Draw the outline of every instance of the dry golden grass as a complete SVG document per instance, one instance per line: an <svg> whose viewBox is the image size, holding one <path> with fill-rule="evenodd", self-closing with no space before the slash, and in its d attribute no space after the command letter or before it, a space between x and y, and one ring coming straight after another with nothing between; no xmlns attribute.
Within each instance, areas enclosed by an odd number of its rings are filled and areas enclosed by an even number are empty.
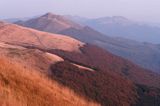
<svg viewBox="0 0 160 106"><path fill-rule="evenodd" d="M0 23L0 41L6 42L9 43L18 45L33 46L33 45L40 48L45 49L58 49L68 51L79 51L79 48L83 46L85 44L77 40L70 37L64 36L57 34L53 34L45 32L38 31L33 29L27 28L12 24L4 24Z"/></svg>
<svg viewBox="0 0 160 106"><path fill-rule="evenodd" d="M0 42L0 56L4 56L13 60L10 60L18 63L21 63L21 66L36 70L36 71L40 71L44 73L44 71L47 75L50 65L60 61L64 61L63 58L60 57L56 55L45 52L35 49L29 49L14 45L5 44Z"/></svg>
<svg viewBox="0 0 160 106"><path fill-rule="evenodd" d="M0 106L95 106L99 105L93 102L86 101L84 98L80 97L77 95L72 91L71 90L60 85L54 81L52 81L46 77L47 76L41 74L36 71L28 70L22 67L20 64L12 62L5 58L0 57Z"/></svg>

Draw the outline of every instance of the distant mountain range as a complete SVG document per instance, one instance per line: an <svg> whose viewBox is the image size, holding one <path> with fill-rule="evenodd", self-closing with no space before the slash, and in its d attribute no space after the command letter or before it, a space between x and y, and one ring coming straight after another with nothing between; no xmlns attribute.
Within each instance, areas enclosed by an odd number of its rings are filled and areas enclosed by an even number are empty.
<svg viewBox="0 0 160 106"><path fill-rule="evenodd" d="M69 19L73 19L72 20L83 25L86 25L97 30L98 31L106 35L112 36L115 37L121 37L138 41L143 42L148 42L158 44L160 44L160 29L159 24L148 24L150 23L146 24L146 23L135 22L126 18L121 16L105 17L93 19L83 18L85 17L73 16L65 16Z"/></svg>
<svg viewBox="0 0 160 106"><path fill-rule="evenodd" d="M21 20L21 21L25 21L31 18L26 18L28 17L24 18L13 18L3 19L3 21L9 22L13 23ZM33 17L32 16L32 18L33 18Z"/></svg>
<svg viewBox="0 0 160 106"><path fill-rule="evenodd" d="M13 99L16 106L21 102L20 106L26 104L32 106L43 106L47 104L47 106L53 106L54 103L58 106L68 105L71 106L77 105L82 106L98 106L99 103L102 106L146 106L147 103L149 106L153 106L160 103L160 75L158 74L140 67L127 60L113 54L105 50L94 45L88 44L67 36L65 35L55 34L46 32L38 31L37 30L3 22L0 22L0 82L0 88L3 89L4 94L5 98L0 97L0 101L6 101L6 104L12 103ZM84 31L81 32L79 24L75 29L80 30L82 37L89 31L88 34L93 34L92 29L88 28ZM66 27L65 23L69 23L67 22L59 22L62 24ZM48 19L48 14L44 16ZM57 23L60 21L55 20ZM8 97L10 101L8 102ZM10 91L6 91L6 89Z"/></svg>
<svg viewBox="0 0 160 106"><path fill-rule="evenodd" d="M152 70L156 72L160 72L160 46L155 44L147 43L141 43L137 41L126 39L119 37L111 37L101 33L88 26L85 26L85 24L82 25L74 22L70 20L63 16L57 15L50 13L45 14L45 15L38 17L25 21L20 21L16 22L16 24L21 25L27 27L33 28L39 30L48 32L53 33L57 33L69 36L77 39L83 42L84 42L96 45L105 49L111 52L112 53L125 58L145 68ZM111 24L116 22L116 24L122 25L126 27L126 26L133 25L134 23L122 17L114 17L115 22L109 18L110 19L102 19L105 20L109 20L112 22L105 22ZM75 18L78 20L83 21L82 18ZM134 37L137 38L135 36L131 36L134 38Z"/></svg>

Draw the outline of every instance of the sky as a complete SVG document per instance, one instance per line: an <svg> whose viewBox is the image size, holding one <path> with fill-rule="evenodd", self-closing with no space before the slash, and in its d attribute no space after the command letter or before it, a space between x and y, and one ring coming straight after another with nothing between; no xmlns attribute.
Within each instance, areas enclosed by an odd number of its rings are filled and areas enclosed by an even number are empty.
<svg viewBox="0 0 160 106"><path fill-rule="evenodd" d="M123 16L133 20L138 21L156 22L160 23L160 0L0 0L0 18L7 18L26 17L35 16L43 14L48 12L52 12L56 14L67 15L76 15L85 17L94 18L108 16Z"/></svg>

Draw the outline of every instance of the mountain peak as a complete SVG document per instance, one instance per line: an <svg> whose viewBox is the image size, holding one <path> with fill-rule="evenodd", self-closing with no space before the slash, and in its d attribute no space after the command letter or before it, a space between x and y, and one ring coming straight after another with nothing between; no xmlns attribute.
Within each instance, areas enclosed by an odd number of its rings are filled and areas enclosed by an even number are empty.
<svg viewBox="0 0 160 106"><path fill-rule="evenodd" d="M64 30L69 28L82 29L81 25L77 24L61 15L57 15L49 12L50 13L47 13L39 17L25 21L16 23L17 24L28 27L34 28L40 30L41 30L52 33L58 33Z"/></svg>
<svg viewBox="0 0 160 106"><path fill-rule="evenodd" d="M113 16L111 17L107 17L97 18L95 21L103 25L108 24L119 24L125 26L126 26L136 23L130 20L125 17L121 16Z"/></svg>
<svg viewBox="0 0 160 106"><path fill-rule="evenodd" d="M51 16L56 15L50 12L47 13L43 16Z"/></svg>
<svg viewBox="0 0 160 106"><path fill-rule="evenodd" d="M53 13L49 12L45 14L41 17L52 18L62 17L59 15L57 15Z"/></svg>
<svg viewBox="0 0 160 106"><path fill-rule="evenodd" d="M125 22L129 22L130 20L125 17L121 16L115 16L111 17L114 21Z"/></svg>

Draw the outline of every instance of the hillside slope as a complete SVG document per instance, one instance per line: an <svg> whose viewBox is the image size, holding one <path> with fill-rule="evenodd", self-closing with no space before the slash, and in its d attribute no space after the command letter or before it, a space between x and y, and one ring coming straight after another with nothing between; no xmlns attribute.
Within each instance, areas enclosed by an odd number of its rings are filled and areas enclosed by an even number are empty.
<svg viewBox="0 0 160 106"><path fill-rule="evenodd" d="M27 69L21 66L21 64L17 63L16 62L5 57L0 57L0 95L1 93L0 100L0 105L3 106L56 106L76 106L74 105L81 106L89 106L87 105L95 106L99 106L96 103L87 101L83 98L77 95L72 91L70 89L66 88L54 81L49 80L46 76L41 74L36 71L30 69L30 70Z"/></svg>
<svg viewBox="0 0 160 106"><path fill-rule="evenodd" d="M78 71L77 74L70 71L76 68L69 68L65 69L61 67L66 65L68 63L58 63L54 66L51 67L53 75L52 74L53 78L65 85L67 85L73 88L77 91L77 86L82 87L82 86L78 84L79 80L76 78L84 79L80 81L86 89L85 92L80 90L83 94L87 95L95 100L100 102L101 103L105 106L115 106L119 106L123 106L128 105L124 102L121 102L126 99L125 95L123 96L123 100L121 99L120 99L122 95L121 96L122 91L124 93L128 91L130 86L126 82L128 79L133 82L133 88L135 88L137 95L133 96L137 98L137 100L133 102L129 102L130 105L137 106L158 106L160 103L160 75L144 69L139 67L140 66L135 65L130 62L119 57L113 55L101 49L94 46L89 45L85 45L85 46L81 48L81 53L69 52L62 51L58 50L51 50L48 52L54 53L62 57L66 60L83 66L89 67L92 69L96 70L96 72L89 72L85 73ZM99 98L103 98L106 97L107 99L109 95L109 98L114 98L114 100L106 102L105 103L103 99L99 99ZM71 84L70 79L72 75L75 76ZM125 81L125 82L128 86L128 87L124 87L123 83L121 83ZM90 91L96 86L97 89L93 89L92 93L90 95ZM125 88L125 91L121 90L119 90L123 88ZM92 79L90 83L89 81L91 80L86 80L88 79ZM124 79L119 78L120 76L124 78ZM105 104L110 102L110 105ZM86 86L92 87L90 88L87 88ZM102 90L103 88L103 92L99 92ZM97 95L95 96L90 96L92 95ZM115 82L118 80L118 83Z"/></svg>
<svg viewBox="0 0 160 106"><path fill-rule="evenodd" d="M64 59L57 55L53 53L47 53L47 51L52 50L62 50L70 52L74 52L81 53L80 47L84 46L85 44L83 43L68 37L51 34L33 30L31 29L18 26L16 25L8 24L4 26L3 26L0 31L0 35L1 41L3 41L1 44L2 51L0 52L1 54L9 57L22 64L26 67L33 69L38 70L43 73L52 78L56 81L60 83L58 80L54 79L52 71L51 67L59 63L59 59L62 64L65 59ZM111 104L114 105L119 104L128 106L129 104L133 104L136 99L136 94L134 86L132 82L122 77L115 73L105 73L105 76L103 76L99 73L100 74L98 78L95 77L95 81L97 78L97 83L100 81L105 81L100 85L93 87L87 86L86 87L86 82L91 81L88 79L79 83L81 84L73 87L73 88L68 85L61 83L62 84L69 88L74 90L79 95L86 97L99 103L103 105ZM82 71L86 70L91 69L89 66L84 69L85 66L72 62L68 62L70 63L61 67L61 68L65 70L68 70L68 66L69 67L71 71L70 78L74 77L77 73L74 72L78 71ZM54 56L58 57L58 61L54 62L54 61L48 58L48 56ZM85 91L86 88L87 92L89 89L94 91L93 94L97 92L98 94L94 95L90 95L93 93L91 92L87 93L87 94L80 91ZM123 97L126 99L120 101L117 99L113 99L118 96ZM40 38L50 37L50 39L41 39L39 40L35 39L35 35L39 37ZM49 47L45 47L41 44L43 44L47 45L49 41L53 44ZM107 84L105 88L102 86L105 85L106 81L113 81L114 83ZM84 83L85 88L75 90L74 87L78 87L83 86ZM106 91L111 93L109 96L109 94L101 92L102 91ZM94 99L100 97L98 96L102 95L100 100ZM111 89L116 89L118 86L119 90L114 91ZM109 79L103 80L107 75ZM92 81L91 85L94 84L94 80L90 80ZM121 95L121 90L125 91ZM68 48L67 47L66 49L67 45L71 45ZM109 102L105 102L104 100L105 99ZM114 96L110 96L113 94L114 92ZM80 80L81 78L76 79ZM69 80L70 84L72 83ZM34 36L32 35L34 32ZM65 82L65 79L61 79L64 80ZM30 33L27 32L30 31ZM15 29L13 30L10 29ZM74 41L73 43L71 42ZM62 46L59 45L64 45Z"/></svg>
<svg viewBox="0 0 160 106"><path fill-rule="evenodd" d="M35 46L39 48L48 49L52 48L65 50L70 51L77 51L79 47L83 46L83 43L79 41L69 37L65 36L61 36L57 34L52 34L44 32L42 32L27 28L18 26L18 25L3 23L1 23L0 26L0 41L5 42L11 43L12 44L19 45Z"/></svg>
<svg viewBox="0 0 160 106"><path fill-rule="evenodd" d="M54 33L58 33L72 37L84 42L96 45L107 50L116 55L120 56L129 60L139 65L144 68L146 68L153 71L158 72L160 71L160 50L158 46L158 45L147 43L143 43L132 40L130 40L122 38L114 38L107 36L109 33L106 35L103 35L102 33L98 32L90 27L79 25L77 25L77 24L73 22L69 23L72 18L70 18L68 19L62 16L49 13L49 14L44 15L37 18L32 19L27 21L15 23L24 26L29 27L43 31ZM65 27L65 25L60 24L60 22L67 24L69 27ZM114 32L117 33L118 33L118 29L116 30L115 28ZM54 23L56 22L53 20L58 20L59 23ZM123 25L123 20L121 20L122 22ZM128 21L129 20L127 20L126 25ZM134 36L133 36L133 37L137 38ZM59 29L61 30L56 30ZM65 19L65 23L64 21Z"/></svg>
<svg viewBox="0 0 160 106"><path fill-rule="evenodd" d="M10 24L4 25L4 23L0 29L0 35L1 41L0 46L1 50L0 51L1 55L7 56L9 58L14 62L19 62L24 68L28 69L35 70L46 76L50 79L74 91L78 95L87 99L95 102L103 106L130 106L135 104L135 106L139 106L137 103L145 104L148 102L148 98L155 98L155 97L159 98L159 93L158 91L160 83L160 77L159 75L144 69L126 60L112 54L102 49L95 46L86 44L72 38L55 34L52 34L34 30L33 29L21 27L16 25ZM155 102L155 100L151 99L151 103ZM155 95L150 95L153 91ZM156 102L157 104L159 100L158 98ZM36 40L37 37L41 39ZM142 90L142 92L138 92ZM145 85L145 87L142 86ZM144 89L147 88L147 90ZM142 106L146 105L141 105Z"/></svg>

